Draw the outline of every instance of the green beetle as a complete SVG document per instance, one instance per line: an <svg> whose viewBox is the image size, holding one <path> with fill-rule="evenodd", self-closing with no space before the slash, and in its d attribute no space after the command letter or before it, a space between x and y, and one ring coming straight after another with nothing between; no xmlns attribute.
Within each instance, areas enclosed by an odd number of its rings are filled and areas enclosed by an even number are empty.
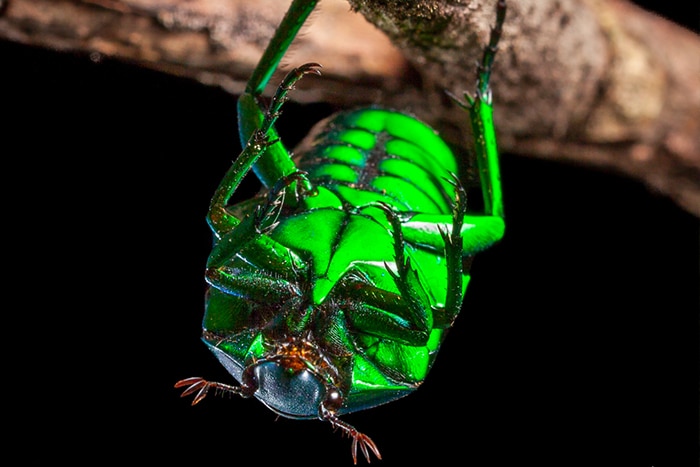
<svg viewBox="0 0 700 467"><path fill-rule="evenodd" d="M261 94L295 36L318 1L294 0L239 99L239 133L244 148L213 195L207 219L215 241L206 269L207 289L202 339L239 384L234 386L194 377L178 381L175 387L186 387L183 396L195 394L193 404L200 402L211 389L256 398L277 413L288 418L326 420L352 438L351 453L356 464L358 447L369 462L371 453L381 459L379 450L370 438L339 418L342 414L370 408L403 397L417 389L433 364L441 344L459 312L469 278L469 266L473 256L501 239L505 229L489 78L505 15L505 1L497 2L496 23L478 69L477 92L458 104L468 111L474 135L473 145L482 187L485 213L467 213L466 194L459 179L465 165L432 128L410 116L382 108L364 108L335 114L316 136L312 149L293 158L278 137L274 126L289 92L303 75L319 74L319 64L308 63L288 73L267 107L262 103ZM264 185L259 195L234 205L228 203L250 168Z"/></svg>

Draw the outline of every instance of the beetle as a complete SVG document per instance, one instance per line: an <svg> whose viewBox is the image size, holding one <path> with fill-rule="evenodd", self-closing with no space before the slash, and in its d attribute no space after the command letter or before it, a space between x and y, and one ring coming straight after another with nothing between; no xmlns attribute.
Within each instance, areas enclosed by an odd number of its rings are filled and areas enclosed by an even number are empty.
<svg viewBox="0 0 700 467"><path fill-rule="evenodd" d="M278 414L292 419L323 419L352 439L351 454L356 465L358 448L369 463L372 454L381 460L380 451L371 438L339 418L344 414L370 408L404 397L419 388L434 362L442 342L461 309L473 256L502 239L505 226L489 79L506 12L505 0L497 1L495 25L478 67L476 93L460 99L450 95L469 116L483 199L483 213L468 212L463 182L465 161L460 159L431 127L413 117L390 109L371 107L339 112L315 135L312 149L291 157L274 126L294 85L306 75L320 75L320 64L309 62L288 73L266 106L261 96L278 64L317 2L313 0L293 0L238 101L239 133L243 150L226 173L212 198L206 219L213 233L213 247L205 268L207 288L201 338L238 384L230 385L192 376L174 384L197 405L211 390L256 398ZM263 185L258 195L231 205L232 196L251 169Z"/></svg>

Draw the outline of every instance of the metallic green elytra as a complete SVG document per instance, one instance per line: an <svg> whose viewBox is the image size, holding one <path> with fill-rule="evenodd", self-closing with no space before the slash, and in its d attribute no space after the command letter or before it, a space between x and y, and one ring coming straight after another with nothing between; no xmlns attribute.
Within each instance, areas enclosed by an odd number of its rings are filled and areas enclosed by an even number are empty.
<svg viewBox="0 0 700 467"><path fill-rule="evenodd" d="M180 380L175 387L187 387L182 396L195 394L193 405L203 399L210 389L257 398L275 412L289 418L326 420L352 438L352 456L356 464L358 447L369 462L371 453L382 458L373 440L339 418L346 413L366 409L406 396L418 388L433 364L441 344L461 308L472 257L501 239L505 229L489 78L505 15L505 1L497 2L496 21L479 67L476 93L458 104L468 112L474 136L472 143L482 186L484 213L468 212L465 191L460 182L465 165L432 128L412 117L392 110L368 107L335 114L316 135L311 149L292 158L274 128L287 94L303 76L318 73L319 64L305 64L288 74L266 107L261 94L295 35L318 2L294 0L239 100L239 132L244 149L225 176L212 199L207 219L214 235L214 245L206 267L207 290L202 339L239 384L234 385L212 382L197 377ZM258 196L231 206L228 202L251 168L264 186Z"/></svg>

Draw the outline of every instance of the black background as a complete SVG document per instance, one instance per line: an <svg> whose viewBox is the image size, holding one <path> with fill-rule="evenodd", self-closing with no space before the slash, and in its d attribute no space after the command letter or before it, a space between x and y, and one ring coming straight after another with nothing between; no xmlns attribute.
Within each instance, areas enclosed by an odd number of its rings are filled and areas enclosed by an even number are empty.
<svg viewBox="0 0 700 467"><path fill-rule="evenodd" d="M197 375L225 382L232 382L199 339L205 265L211 238L204 219L210 196L239 148L236 133L235 96L192 82L106 60L95 63L84 57L0 42L5 194L6 278L5 338L8 343L5 405L21 416L8 423L13 437L32 444L17 444L25 461L139 462L218 465L265 464L350 465L349 442L322 422L279 419L256 401L211 397L193 409L172 386L180 378ZM476 259L466 304L427 381L415 394L386 406L344 417L375 440L385 456L381 465L608 465L675 466L698 465L698 404L699 220L634 181L612 174L504 154L502 165L508 223L506 239ZM285 139L294 140L326 107L290 105L280 124ZM639 2L696 31L700 24L698 5L674 6L658 2Z"/></svg>

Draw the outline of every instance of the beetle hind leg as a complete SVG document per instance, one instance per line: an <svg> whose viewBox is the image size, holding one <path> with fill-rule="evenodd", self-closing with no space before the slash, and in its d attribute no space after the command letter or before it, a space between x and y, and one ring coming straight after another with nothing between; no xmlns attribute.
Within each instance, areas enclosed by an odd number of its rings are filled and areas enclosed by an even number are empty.
<svg viewBox="0 0 700 467"><path fill-rule="evenodd" d="M448 92L448 96L452 98L456 104L468 112L473 135L475 152L484 203L484 210L487 215L504 218L504 214L499 162L495 130L493 120L493 106L490 79L494 60L503 31L503 25L506 13L506 4L505 0L499 0L496 5L496 21L491 30L489 42L484 49L482 59L478 64L477 71L477 83L476 90L473 96L465 92L463 101Z"/></svg>

